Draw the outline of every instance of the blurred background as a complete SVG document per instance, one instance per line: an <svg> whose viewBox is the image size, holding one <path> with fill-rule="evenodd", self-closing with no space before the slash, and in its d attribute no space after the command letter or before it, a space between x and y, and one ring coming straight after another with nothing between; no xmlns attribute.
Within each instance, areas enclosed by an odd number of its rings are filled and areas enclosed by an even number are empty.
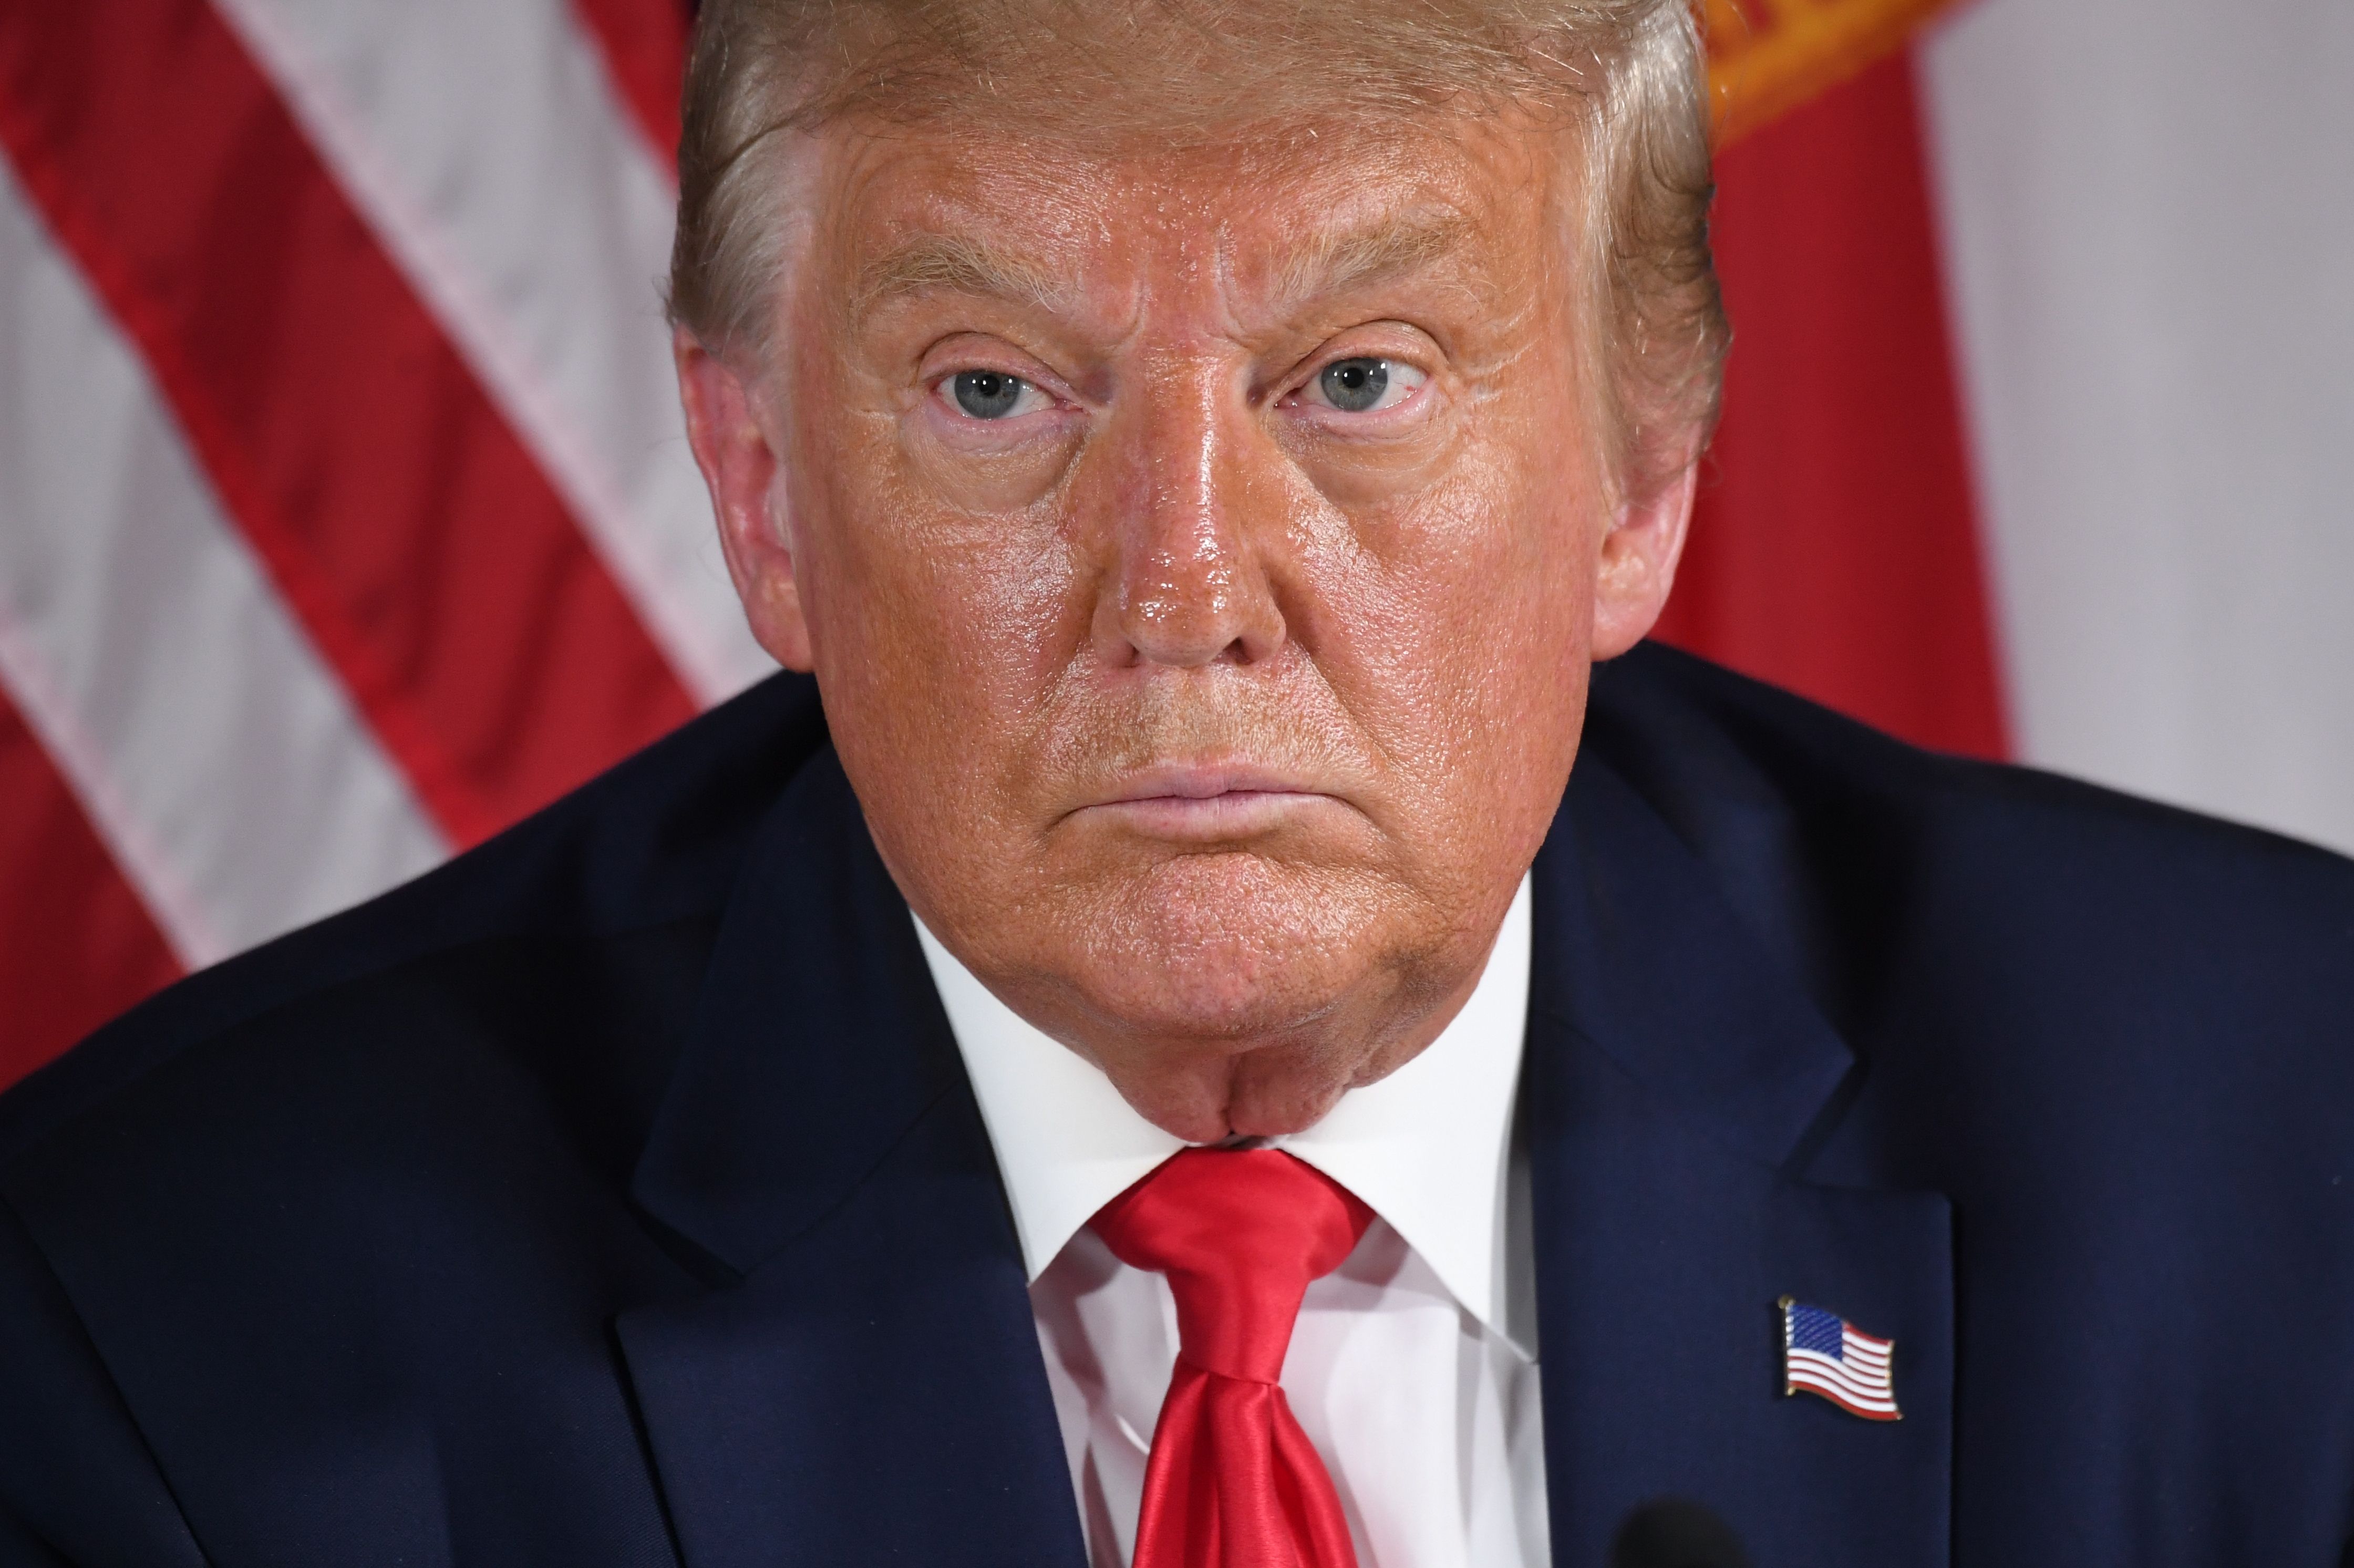
<svg viewBox="0 0 2354 1568"><path fill-rule="evenodd" d="M429 869L766 673L740 624L679 424L657 294L670 235L684 0L0 0L0 1083L25 1073L162 983ZM1690 558L1661 635L1930 746L2031 763L2354 850L2354 5L2328 0L1709 0L1723 148L1717 244L1738 341Z"/></svg>

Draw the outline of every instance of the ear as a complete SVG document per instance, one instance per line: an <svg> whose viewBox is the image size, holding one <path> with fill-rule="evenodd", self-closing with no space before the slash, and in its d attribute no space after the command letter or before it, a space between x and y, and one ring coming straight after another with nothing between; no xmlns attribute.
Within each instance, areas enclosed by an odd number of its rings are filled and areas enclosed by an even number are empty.
<svg viewBox="0 0 2354 1568"><path fill-rule="evenodd" d="M737 371L683 327L673 333L673 354L690 444L711 496L726 564L756 640L778 662L804 673L812 668L810 637L795 569L781 481L784 468L753 388Z"/></svg>
<svg viewBox="0 0 2354 1568"><path fill-rule="evenodd" d="M1700 465L1696 458L1646 492L1625 501L1603 539L1596 578L1592 656L1599 662L1626 652L1649 632L1665 608L1688 531Z"/></svg>

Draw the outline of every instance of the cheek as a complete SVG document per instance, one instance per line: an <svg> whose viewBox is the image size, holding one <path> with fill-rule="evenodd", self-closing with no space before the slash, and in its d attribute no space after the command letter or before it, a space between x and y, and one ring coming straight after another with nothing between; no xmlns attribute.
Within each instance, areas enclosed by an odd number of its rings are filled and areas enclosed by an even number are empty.
<svg viewBox="0 0 2354 1568"><path fill-rule="evenodd" d="M1530 463L1521 447L1467 450L1447 482L1391 515L1355 519L1346 548L1327 549L1312 570L1324 585L1306 630L1320 672L1393 766L1396 810L1410 815L1418 832L1492 842L1499 810L1513 820L1507 853L1519 853L1550 818L1575 748L1591 638L1592 565L1585 545L1596 499L1576 473Z"/></svg>
<svg viewBox="0 0 2354 1568"><path fill-rule="evenodd" d="M1530 463L1521 449L1490 445L1464 452L1445 482L1418 495L1411 505L1355 521L1353 569L1333 573L1335 588L1321 617L1330 653L1382 678L1372 689L1412 693L1435 723L1476 730L1500 697L1553 687L1553 671L1581 662L1590 634L1593 573L1590 514L1598 503L1578 476Z"/></svg>
<svg viewBox="0 0 2354 1568"><path fill-rule="evenodd" d="M880 416L855 423L810 471L821 475L800 529L811 556L803 574L818 673L838 747L875 760L878 788L907 783L932 790L972 778L994 753L1019 744L1023 726L1069 656L1086 623L1074 566L1050 504L984 514L949 505L909 462L891 421Z"/></svg>

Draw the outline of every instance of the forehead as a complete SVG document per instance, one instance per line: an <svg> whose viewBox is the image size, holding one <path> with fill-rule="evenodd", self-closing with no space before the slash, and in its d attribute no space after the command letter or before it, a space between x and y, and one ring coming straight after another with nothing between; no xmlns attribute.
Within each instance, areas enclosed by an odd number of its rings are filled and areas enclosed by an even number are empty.
<svg viewBox="0 0 2354 1568"><path fill-rule="evenodd" d="M859 306L897 292L986 281L991 291L1047 293L1076 280L1158 287L1188 281L1239 285L1259 292L1301 292L1324 281L1449 262L1489 270L1515 264L1545 241L1572 160L1562 156L1561 132L1492 115L1425 118L1381 126L1296 128L1176 146L1086 143L1028 135L982 119L876 131L850 129L828 136L811 194L837 281Z"/></svg>

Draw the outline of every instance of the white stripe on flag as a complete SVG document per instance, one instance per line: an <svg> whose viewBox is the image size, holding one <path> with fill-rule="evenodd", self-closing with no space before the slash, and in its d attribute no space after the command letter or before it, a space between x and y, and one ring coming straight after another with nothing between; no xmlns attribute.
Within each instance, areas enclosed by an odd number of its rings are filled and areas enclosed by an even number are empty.
<svg viewBox="0 0 2354 1568"><path fill-rule="evenodd" d="M191 966L209 961L339 908L433 865L447 851L342 690L293 622L199 472L139 360L30 207L5 161L0 161L0 674L175 951Z"/></svg>
<svg viewBox="0 0 2354 1568"><path fill-rule="evenodd" d="M705 704L728 695L775 668L751 640L721 560L705 496L685 442L658 294L673 234L673 196L668 178L617 97L601 58L567 0L216 0L219 10L274 80L320 154L538 461L691 691Z"/></svg>

